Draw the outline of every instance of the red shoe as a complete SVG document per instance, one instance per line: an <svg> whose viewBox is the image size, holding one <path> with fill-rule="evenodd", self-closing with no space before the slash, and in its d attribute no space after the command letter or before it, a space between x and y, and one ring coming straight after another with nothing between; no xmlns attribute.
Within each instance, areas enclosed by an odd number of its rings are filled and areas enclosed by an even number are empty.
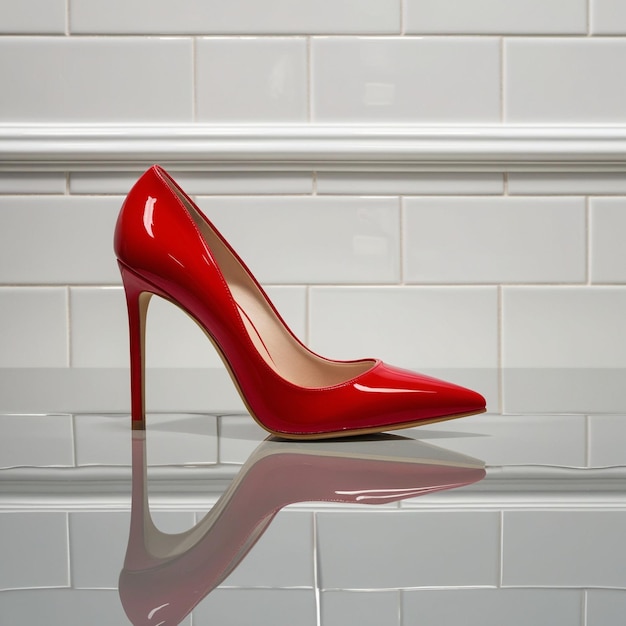
<svg viewBox="0 0 626 626"><path fill-rule="evenodd" d="M145 432L134 432L133 437L132 504L130 536L124 566L119 579L119 594L124 610L134 626L173 626L180 623L206 595L214 589L235 569L266 530L277 513L286 505L303 502L335 502L351 504L385 504L474 483L483 479L486 473L482 461L418 441L397 436L380 434L365 438L317 442L290 442L268 439L260 444L210 511L195 527L177 535L163 533L154 526L148 507L145 458Z"/></svg>
<svg viewBox="0 0 626 626"><path fill-rule="evenodd" d="M392 367L373 359L350 361L329 360L310 351L290 331L246 266L218 231L165 171L156 164L142 176L127 196L117 221L114 245L121 271L127 299L130 330L132 421L134 428L144 428L144 390L143 386L145 318L150 298L154 294L164 297L188 313L204 330L219 352L250 413L263 428L279 436L292 439L319 438L378 432L452 419L485 411L485 399L476 392L423 375Z"/></svg>

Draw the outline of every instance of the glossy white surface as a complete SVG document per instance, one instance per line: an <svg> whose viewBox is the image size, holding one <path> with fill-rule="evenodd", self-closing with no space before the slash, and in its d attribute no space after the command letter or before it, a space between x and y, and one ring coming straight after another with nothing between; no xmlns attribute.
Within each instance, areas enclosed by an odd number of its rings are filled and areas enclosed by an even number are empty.
<svg viewBox="0 0 626 626"><path fill-rule="evenodd" d="M72 419L70 415L4 415L0 420L0 468L39 466L73 466L75 462L74 456L73 433ZM38 437L33 437L34 432L38 433Z"/></svg>
<svg viewBox="0 0 626 626"><path fill-rule="evenodd" d="M316 614L315 595L313 590L305 589L219 589L210 595L206 599L193 613L193 626L210 626L215 623L216 616L227 616L232 625L257 623L261 615L263 621L276 626L292 626L295 622L302 626L316 626Z"/></svg>
<svg viewBox="0 0 626 626"><path fill-rule="evenodd" d="M321 595L321 623L325 626L343 626L348 623L357 623L361 626L400 626L400 611L398 610L400 594L398 591L377 592L324 591Z"/></svg>
<svg viewBox="0 0 626 626"><path fill-rule="evenodd" d="M602 464L608 466L626 465L626 447L624 443L626 439L626 415L599 415L589 417L590 430L589 435L589 462L593 465Z"/></svg>
<svg viewBox="0 0 626 626"><path fill-rule="evenodd" d="M502 586L606 587L624 587L626 583L626 548L622 540L626 515L625 511L588 511L575 516L566 511L533 512L525 511L506 511L503 517L503 561Z"/></svg>
<svg viewBox="0 0 626 626"><path fill-rule="evenodd" d="M514 624L617 624L623 612L626 576L621 538L624 522L624 457L612 459L622 467L589 470L563 467L585 457L590 467L601 468L609 456L599 457L595 450L612 451L597 435L599 424L612 426L604 438L621 441L620 416L591 415L589 429L584 429L585 415L573 415L516 416L481 415L397 433L441 449L486 455L487 479L475 485L378 507L337 503L301 503L281 512L238 568L194 609L193 624L210 624L223 617L229 623L251 623L256 618L334 626L346 622L395 626L405 622L499 624L507 620ZM78 464L90 447L97 466L44 467L1 470L4 490L0 490L0 540L4 557L11 565L0 572L1 586L19 590L0 593L3 617L41 621L57 626L85 618L87 599L98 613L90 624L124 623L116 587L128 534L129 455L123 462L127 468L115 467L116 459L102 450L130 450L129 416L65 415L76 431L75 442L71 430L34 427L16 432L13 416L0 416L0 441L12 441L15 454L29 460L32 451L62 438L76 448ZM148 419L148 484L154 521L165 533L181 532L200 520L261 438L250 418L223 417L218 428L215 417L176 414ZM197 428L200 419L220 436L207 439ZM50 415L20 419L54 420ZM319 447L314 441L302 447Z"/></svg>
<svg viewBox="0 0 626 626"><path fill-rule="evenodd" d="M336 358L356 358L373 355L400 366L413 368L428 367L489 368L497 365L497 337L495 320L497 315L497 289L489 287L469 289L461 287L363 288L313 287L310 296L311 346L315 351Z"/></svg>
<svg viewBox="0 0 626 626"><path fill-rule="evenodd" d="M587 38L512 38L505 41L504 121L515 123L553 123L557 124L598 123L624 123L626 119L626 85L617 79L626 60L626 41L616 38L597 39Z"/></svg>
<svg viewBox="0 0 626 626"><path fill-rule="evenodd" d="M626 7L621 0L593 0L590 4L590 11L591 31L593 34L614 35L626 34Z"/></svg>
<svg viewBox="0 0 626 626"><path fill-rule="evenodd" d="M3 122L41 122L46 121L103 122L191 121L192 107L192 75L191 40L158 38L26 37L7 37L0 40L0 82L3 86Z"/></svg>
<svg viewBox="0 0 626 626"><path fill-rule="evenodd" d="M556 465L566 467L586 467L588 463L587 428L586 417L582 415L514 415L482 414L461 419L438 423L407 431L411 436L425 440L429 443L484 460L487 465L495 466L502 465ZM592 465L598 467L612 465L610 455L603 455L603 447L599 446ZM419 507L420 499L415 499L414 504ZM464 436L449 436L460 433ZM555 440L560 444L555 447Z"/></svg>
<svg viewBox="0 0 626 626"><path fill-rule="evenodd" d="M67 294L65 289L52 287L25 288L21 287L0 287L0 367L17 367L22 368L45 367L68 367L67 334Z"/></svg>
<svg viewBox="0 0 626 626"><path fill-rule="evenodd" d="M120 0L113 0L107 5L109 9L103 13L97 0L72 0L71 29L73 33L146 33L243 34L342 33L372 32L377 33L399 32L400 20L400 4L394 0L361 0L356 3L352 0L301 0L296 3L285 4L279 0L270 0L260 3L255 0L235 0L225 3L215 0L192 0L181 4L171 0L141 0L130 3Z"/></svg>
<svg viewBox="0 0 626 626"><path fill-rule="evenodd" d="M587 597L587 619L586 626L607 626L613 623L620 616L626 614L626 592L618 590L589 590L586 595Z"/></svg>
<svg viewBox="0 0 626 626"><path fill-rule="evenodd" d="M626 173L620 172L568 172L532 173L512 172L507 175L508 183L508 194L531 195L535 194L576 195L588 194L599 195L622 194L626 192Z"/></svg>
<svg viewBox="0 0 626 626"><path fill-rule="evenodd" d="M318 513L317 520L321 588L329 589L409 588L419 586L477 586L497 584L499 571L499 543L497 539L500 520L498 514L486 512L476 513L459 512L453 516L435 512L410 512L400 515L385 511L378 513Z"/></svg>
<svg viewBox="0 0 626 626"><path fill-rule="evenodd" d="M502 347L504 368L623 368L626 364L626 328L623 322L626 315L626 289L619 287L503 287L503 340Z"/></svg>
<svg viewBox="0 0 626 626"><path fill-rule="evenodd" d="M0 568L0 590L42 587L69 587L69 566L67 562L68 547L67 516L64 512L45 512L35 515L18 512L0 514L0 541L4 563L12 563L10 568L4 567ZM41 558L43 554L47 554L45 559Z"/></svg>
<svg viewBox="0 0 626 626"><path fill-rule="evenodd" d="M25 284L110 283L119 281L119 273L112 250L113 230L120 204L120 198L81 198L65 196L0 196L0 283Z"/></svg>
<svg viewBox="0 0 626 626"><path fill-rule="evenodd" d="M428 590L408 591L403 593L402 612L404 617L409 623L442 624L463 624L463 626L499 626L505 623L511 626L552 626L556 624L575 626L582 626L583 622L580 613L583 593L579 590L511 589L478 589L468 590L459 589L455 590Z"/></svg>
<svg viewBox="0 0 626 626"><path fill-rule="evenodd" d="M0 4L0 34L38 34L64 34L66 29L66 20L67 4L65 0L23 0L18 3L14 3L6 1Z"/></svg>
<svg viewBox="0 0 626 626"><path fill-rule="evenodd" d="M148 462L152 465L167 465L198 462L205 463L218 463L218 448L215 418L191 414L148 414L150 429L148 440ZM125 416L82 415L77 418L75 427L76 451L76 462L77 466L102 465L130 465L131 453L128 432L128 422Z"/></svg>
<svg viewBox="0 0 626 626"><path fill-rule="evenodd" d="M557 366L504 367L502 371L502 383L503 411L510 413L536 414L581 412L586 413L624 413L626 409L624 394L624 369L620 367L604 367L600 366L579 367ZM563 348L564 357L577 351L575 346L572 352ZM537 361L547 355L537 349ZM557 342L565 339L562 335L555 338ZM602 355L600 349L597 354L601 359ZM548 351L555 346L549 344Z"/></svg>
<svg viewBox="0 0 626 626"><path fill-rule="evenodd" d="M389 283L399 279L399 202L397 198L289 197L256 198L202 197L198 199L200 206L246 262L255 276L263 283Z"/></svg>
<svg viewBox="0 0 626 626"><path fill-rule="evenodd" d="M66 175L62 172L0 172L0 194L40 194L53 193L60 194L65 193L66 185Z"/></svg>
<svg viewBox="0 0 626 626"><path fill-rule="evenodd" d="M33 589L5 592L2 599L3 615L12 623L17 624L21 622L29 624L50 623L66 626L81 626L87 623L97 626L107 626L113 624L125 624L127 620L120 603L117 590L77 590L69 589ZM190 626L190 621L185 621L182 626Z"/></svg>
<svg viewBox="0 0 626 626"><path fill-rule="evenodd" d="M71 363L73 367L128 367L129 360L128 333L128 319L126 309L126 303L122 287L71 287L70 292L71 340ZM172 343L174 348L180 342L180 330L177 334L177 341Z"/></svg>
<svg viewBox="0 0 626 626"><path fill-rule="evenodd" d="M213 38L196 40L196 116L198 121L222 123L235 122L247 122L252 123L277 121L296 122L306 121L308 115L307 46L305 38Z"/></svg>
<svg viewBox="0 0 626 626"><path fill-rule="evenodd" d="M621 235L626 229L626 198L593 198L590 203L591 233L591 281L595 283L626 283L626 252Z"/></svg>
<svg viewBox="0 0 626 626"><path fill-rule="evenodd" d="M574 34L585 34L587 30L587 4L585 0L530 0L506 2L495 0L406 0L405 29L407 33L448 34L544 34L551 33Z"/></svg>
<svg viewBox="0 0 626 626"><path fill-rule="evenodd" d="M316 178L316 189L318 194L381 194L386 195L441 194L445 195L460 194L501 194L503 190L503 175L496 173L467 173L463 172L453 173L425 172L371 172L367 173L359 172L318 172Z"/></svg>
<svg viewBox="0 0 626 626"><path fill-rule="evenodd" d="M470 39L466 38L339 38L316 38L312 40L312 119L317 122L446 122L500 122L500 48L497 38Z"/></svg>
<svg viewBox="0 0 626 626"><path fill-rule="evenodd" d="M585 204L582 198L475 198L407 198L404 205L405 269L404 278L407 283L545 283L584 282L586 278Z"/></svg>

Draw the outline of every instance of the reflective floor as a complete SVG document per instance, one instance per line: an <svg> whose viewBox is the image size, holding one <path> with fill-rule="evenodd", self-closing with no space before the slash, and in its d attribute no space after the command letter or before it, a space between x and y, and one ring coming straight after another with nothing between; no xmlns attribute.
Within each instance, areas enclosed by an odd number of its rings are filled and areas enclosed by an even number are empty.
<svg viewBox="0 0 626 626"><path fill-rule="evenodd" d="M482 415L361 439L295 443L268 438L249 417L236 415L150 414L146 433L131 433L128 415L102 412L97 414L0 415L0 625L221 624L406 626L410 624L618 626L626 621L626 415Z"/></svg>

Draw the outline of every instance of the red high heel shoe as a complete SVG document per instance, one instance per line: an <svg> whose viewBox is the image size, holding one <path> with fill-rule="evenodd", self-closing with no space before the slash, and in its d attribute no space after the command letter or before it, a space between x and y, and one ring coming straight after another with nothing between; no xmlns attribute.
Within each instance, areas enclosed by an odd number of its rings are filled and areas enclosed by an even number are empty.
<svg viewBox="0 0 626 626"><path fill-rule="evenodd" d="M336 502L348 504L385 504L471 484L482 480L486 474L482 461L419 441L392 435L379 434L366 438L335 440L318 443L278 441L270 438L260 444L204 519L187 531L176 535L163 533L154 526L148 506L145 454L145 432L134 432L132 444L132 502L129 541L123 568L119 578L119 594L124 610L134 626L174 626L182 621L204 597L214 589L236 568L267 529L277 513L287 505L302 502Z"/></svg>
<svg viewBox="0 0 626 626"><path fill-rule="evenodd" d="M156 294L179 306L202 327L219 352L250 413L260 425L270 432L286 438L319 438L377 432L413 426L485 412L485 399L476 392L423 375L392 367L374 359L347 361L328 360L310 351L292 334L246 266L222 236L169 175L156 164L143 175L128 194L117 221L114 245L125 289L129 314L131 371L131 408L133 428L145 428L143 375L145 320L150 297Z"/></svg>

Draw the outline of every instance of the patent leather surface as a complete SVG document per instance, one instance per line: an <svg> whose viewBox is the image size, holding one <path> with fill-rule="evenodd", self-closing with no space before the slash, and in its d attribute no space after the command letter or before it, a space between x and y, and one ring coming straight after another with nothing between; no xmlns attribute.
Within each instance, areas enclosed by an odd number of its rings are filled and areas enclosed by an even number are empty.
<svg viewBox="0 0 626 626"><path fill-rule="evenodd" d="M296 385L282 376L268 364L251 338L238 305L211 248L198 226L197 215L226 247L265 300L265 304L303 351L307 350L290 332L245 265L214 227L162 168L154 166L143 175L130 192L121 210L115 233L115 251L120 264L128 301L131 330L131 352L133 419L140 428L143 422L142 337L146 305L142 307L141 294L156 294L170 300L191 315L209 335L223 358L246 405L255 419L270 432L289 438L313 438L381 431L483 412L485 408L485 399L474 391L426 376L393 367L374 359L349 362L362 373L335 384L323 386ZM194 207L195 221L185 203ZM325 360L330 364L340 362Z"/></svg>
<svg viewBox="0 0 626 626"><path fill-rule="evenodd" d="M130 538L124 565L119 581L119 593L124 609L134 626L178 624L201 600L224 580L242 560L268 527L278 511L287 505L300 502L336 502L354 504L383 504L474 483L485 477L485 470L482 461L414 440L390 435L372 435L367 438L310 443L277 441L271 438L261 443L241 469L231 485L201 522L185 533L169 535L157 530L151 520L147 500L145 452L145 433L136 431L133 435L133 476Z"/></svg>

